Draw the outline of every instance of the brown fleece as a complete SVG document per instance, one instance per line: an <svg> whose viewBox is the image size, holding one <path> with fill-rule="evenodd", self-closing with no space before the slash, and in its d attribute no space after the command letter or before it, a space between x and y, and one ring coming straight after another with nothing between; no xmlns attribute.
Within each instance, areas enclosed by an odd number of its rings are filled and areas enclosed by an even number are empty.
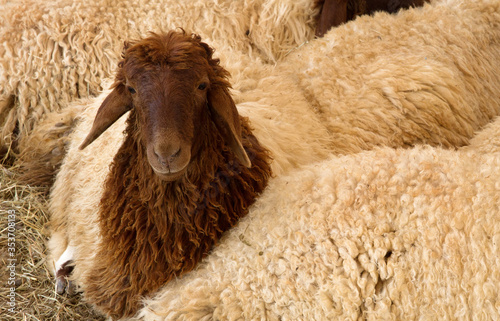
<svg viewBox="0 0 500 321"><path fill-rule="evenodd" d="M218 241L223 233L236 224L241 217L247 214L249 207L266 186L271 173L269 155L253 135L247 120L238 116L241 127L241 142L252 164L249 169L241 164L213 119L213 111L207 106L206 111L196 117L196 135L191 148L191 160L182 178L169 182L161 179L155 174L148 161L145 144L144 122L140 109L132 108L127 123L125 141L113 159L100 204L100 229L102 238L94 267L88 271L87 283L84 290L86 299L107 315L116 318L134 315L141 306L141 298L153 293L174 277L179 276L193 269ZM224 78L227 74L212 57L210 49L208 60L212 66L216 64L220 80L210 78L212 84L230 86ZM161 60L154 52L148 52L153 64ZM136 52L147 53L136 47L131 47Z"/></svg>

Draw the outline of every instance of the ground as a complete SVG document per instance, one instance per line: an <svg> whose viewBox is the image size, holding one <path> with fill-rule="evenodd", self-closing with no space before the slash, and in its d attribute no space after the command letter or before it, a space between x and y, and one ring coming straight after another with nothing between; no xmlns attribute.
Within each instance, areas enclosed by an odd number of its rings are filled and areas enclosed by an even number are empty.
<svg viewBox="0 0 500 321"><path fill-rule="evenodd" d="M98 316L89 306L82 303L80 295L72 297L57 295L54 290L54 283L51 275L46 265L46 242L49 236L47 225L48 220L47 199L45 190L20 184L16 180L16 169L0 166L0 268L0 314L2 320L104 320L105 318ZM15 231L11 228L15 221Z"/></svg>

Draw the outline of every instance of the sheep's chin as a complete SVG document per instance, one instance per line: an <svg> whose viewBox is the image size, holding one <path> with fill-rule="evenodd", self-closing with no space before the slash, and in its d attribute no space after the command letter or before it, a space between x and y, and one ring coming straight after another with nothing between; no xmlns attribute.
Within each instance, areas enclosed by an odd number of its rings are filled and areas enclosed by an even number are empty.
<svg viewBox="0 0 500 321"><path fill-rule="evenodd" d="M173 173L171 172L165 172L157 171L157 170L153 168L153 170L158 177L162 180L168 182L176 181L182 177L186 171L186 168L183 169L179 171Z"/></svg>

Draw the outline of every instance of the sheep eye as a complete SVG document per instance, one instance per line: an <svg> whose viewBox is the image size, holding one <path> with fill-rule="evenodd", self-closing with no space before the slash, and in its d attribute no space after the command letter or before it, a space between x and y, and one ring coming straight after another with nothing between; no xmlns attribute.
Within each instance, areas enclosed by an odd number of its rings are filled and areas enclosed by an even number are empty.
<svg viewBox="0 0 500 321"><path fill-rule="evenodd" d="M198 88L199 90L203 90L206 89L207 85L208 84L204 82L200 84L199 84Z"/></svg>
<svg viewBox="0 0 500 321"><path fill-rule="evenodd" d="M136 92L136 91L133 87L127 86L128 91L132 94L135 94Z"/></svg>

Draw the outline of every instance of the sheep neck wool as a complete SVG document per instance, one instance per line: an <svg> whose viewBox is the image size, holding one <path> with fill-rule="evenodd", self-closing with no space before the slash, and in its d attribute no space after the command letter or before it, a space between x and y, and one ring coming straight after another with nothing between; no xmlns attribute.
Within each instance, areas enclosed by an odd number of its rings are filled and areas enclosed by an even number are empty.
<svg viewBox="0 0 500 321"><path fill-rule="evenodd" d="M236 224L239 218L247 214L249 207L266 186L271 173L269 155L252 134L246 119L241 117L243 144L252 162L252 168L246 168L238 163L212 122L207 117L203 134L193 148L193 157L186 173L181 179L173 182L162 181L155 175L148 162L136 122L137 115L133 109L127 122L126 137L112 163L100 204L100 225L102 233L102 241L97 256L101 258L89 272L89 283L85 290L86 299L97 306L103 312L114 318L134 315L140 307L140 299L155 291L174 277L192 270L201 259L208 254L224 232Z"/></svg>

